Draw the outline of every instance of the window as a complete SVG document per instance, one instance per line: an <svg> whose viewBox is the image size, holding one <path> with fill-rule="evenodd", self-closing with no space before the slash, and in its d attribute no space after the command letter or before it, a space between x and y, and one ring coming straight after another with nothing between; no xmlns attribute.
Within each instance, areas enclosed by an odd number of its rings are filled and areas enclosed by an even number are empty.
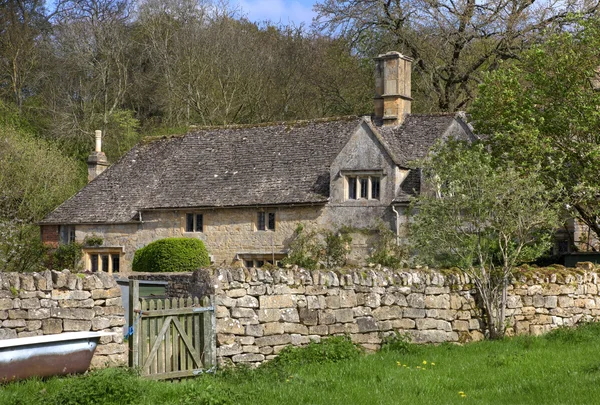
<svg viewBox="0 0 600 405"><path fill-rule="evenodd" d="M259 211L257 217L257 230L262 231L266 230L270 230L274 231L276 226L276 216L275 212L269 212Z"/></svg>
<svg viewBox="0 0 600 405"><path fill-rule="evenodd" d="M243 261L245 268L259 268L267 265L281 266L281 260L287 255L284 253L279 252L275 253L241 253L237 255Z"/></svg>
<svg viewBox="0 0 600 405"><path fill-rule="evenodd" d="M381 190L380 182L381 183L380 175L360 175L358 176L346 176L347 188L347 194L346 199L351 200L364 199L375 200L380 198Z"/></svg>
<svg viewBox="0 0 600 405"><path fill-rule="evenodd" d="M185 232L203 232L203 214L186 213L186 219Z"/></svg>
<svg viewBox="0 0 600 405"><path fill-rule="evenodd" d="M120 272L120 256L122 253L122 248L109 248L99 247L101 248L88 249L84 249L84 251L86 262L86 269L94 273L99 272L103 272L111 274Z"/></svg>
<svg viewBox="0 0 600 405"><path fill-rule="evenodd" d="M75 227L71 225L63 225L61 226L60 227L60 241L62 244L66 244L70 243L75 242Z"/></svg>

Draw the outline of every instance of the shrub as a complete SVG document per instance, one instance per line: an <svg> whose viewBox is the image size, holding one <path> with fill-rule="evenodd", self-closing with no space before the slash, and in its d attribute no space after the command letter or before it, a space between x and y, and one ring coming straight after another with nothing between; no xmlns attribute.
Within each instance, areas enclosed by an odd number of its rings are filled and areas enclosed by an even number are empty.
<svg viewBox="0 0 600 405"><path fill-rule="evenodd" d="M96 246L94 247L101 246L104 242L104 241L102 237L95 235L97 234L91 234L93 235L89 235L84 238L84 245L87 246Z"/></svg>
<svg viewBox="0 0 600 405"><path fill-rule="evenodd" d="M351 246L352 238L349 233L338 231L340 232L325 231L325 257L326 265L328 268L345 266L347 257L351 250Z"/></svg>
<svg viewBox="0 0 600 405"><path fill-rule="evenodd" d="M82 245L73 241L72 243L60 245L53 253L53 267L59 269L64 269L77 270L80 266L80 262L83 256Z"/></svg>
<svg viewBox="0 0 600 405"><path fill-rule="evenodd" d="M382 340L382 345L381 350L384 352L397 352L403 354L407 354L413 352L414 346L411 342L411 336L407 333L401 333L398 331L394 331L391 335L385 336Z"/></svg>
<svg viewBox="0 0 600 405"><path fill-rule="evenodd" d="M392 231L382 222L380 222L377 228L379 235L378 241L374 246L369 257L368 256L367 263L378 264L384 267L392 268L394 269L402 267L408 256L408 249L403 245L397 243L397 235Z"/></svg>
<svg viewBox="0 0 600 405"><path fill-rule="evenodd" d="M313 270L317 268L320 260L323 255L325 248L319 240L318 233L314 231L306 232L302 223L298 225L295 231L295 239L290 243L290 247L288 252L288 256L281 261L285 265L296 265L302 268Z"/></svg>
<svg viewBox="0 0 600 405"><path fill-rule="evenodd" d="M137 250L134 256L132 267L133 271L158 272L164 272L193 271L201 267L210 265L210 261L208 253L202 241L194 238L166 238L151 243L143 248Z"/></svg>

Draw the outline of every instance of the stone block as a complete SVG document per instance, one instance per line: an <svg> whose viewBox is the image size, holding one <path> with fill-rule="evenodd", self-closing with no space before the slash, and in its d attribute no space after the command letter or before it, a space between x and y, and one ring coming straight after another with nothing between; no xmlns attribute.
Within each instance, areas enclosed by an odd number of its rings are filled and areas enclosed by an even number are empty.
<svg viewBox="0 0 600 405"><path fill-rule="evenodd" d="M270 346L262 346L264 347L259 347L259 353L266 355L269 355L273 353L273 348Z"/></svg>
<svg viewBox="0 0 600 405"><path fill-rule="evenodd" d="M341 308L340 307L340 297L338 296L327 296L325 299L326 304L326 308L333 309Z"/></svg>
<svg viewBox="0 0 600 405"><path fill-rule="evenodd" d="M119 306L123 307L122 297L119 297L115 298L110 298L106 299L105 304L106 307Z"/></svg>
<svg viewBox="0 0 600 405"><path fill-rule="evenodd" d="M450 305L449 294L444 294L442 295L425 295L425 308L430 308L449 309Z"/></svg>
<svg viewBox="0 0 600 405"><path fill-rule="evenodd" d="M364 305L371 308L378 308L381 304L381 298L380 294L372 293L368 294L365 294L364 298L365 302Z"/></svg>
<svg viewBox="0 0 600 405"><path fill-rule="evenodd" d="M297 323L283 323L282 326L283 324L284 333L298 334L303 335L307 335L308 333L308 327L304 325Z"/></svg>
<svg viewBox="0 0 600 405"><path fill-rule="evenodd" d="M281 320L285 322L291 322L296 323L300 321L299 318L299 314L297 309L293 308L289 308L285 309L281 309Z"/></svg>
<svg viewBox="0 0 600 405"><path fill-rule="evenodd" d="M427 315L425 309L413 308L407 307L409 308L403 308L403 317L416 319L417 318L423 318Z"/></svg>
<svg viewBox="0 0 600 405"><path fill-rule="evenodd" d="M297 334L292 334L291 337L291 344L297 346L305 345L309 343L310 343L310 339L308 336L304 336Z"/></svg>
<svg viewBox="0 0 600 405"><path fill-rule="evenodd" d="M318 321L318 311L316 310L305 308L300 308L298 312L299 316L299 319L304 325L311 326L317 325Z"/></svg>
<svg viewBox="0 0 600 405"><path fill-rule="evenodd" d="M415 308L425 308L425 298L424 294L416 293L412 293L407 296L407 300L408 306L414 309Z"/></svg>
<svg viewBox="0 0 600 405"><path fill-rule="evenodd" d="M372 315L372 309L369 307L360 306L358 307L353 308L353 312L355 317L370 316Z"/></svg>
<svg viewBox="0 0 600 405"><path fill-rule="evenodd" d="M246 325L245 327L246 335L256 337L260 337L264 335L264 328L262 324L254 324L252 325Z"/></svg>
<svg viewBox="0 0 600 405"><path fill-rule="evenodd" d="M356 321L360 333L364 333L378 330L378 326L376 321L374 318L370 317L364 317L360 318L357 318Z"/></svg>
<svg viewBox="0 0 600 405"><path fill-rule="evenodd" d="M558 305L563 308L568 308L574 306L574 299L570 297L566 296L559 296L558 299Z"/></svg>
<svg viewBox="0 0 600 405"><path fill-rule="evenodd" d="M305 288L305 294L308 296L319 295L323 295L327 294L328 290L327 286L321 285L307 285Z"/></svg>
<svg viewBox="0 0 600 405"><path fill-rule="evenodd" d="M309 326L309 334L314 335L318 335L323 336L328 335L328 326L326 325L316 325L314 326Z"/></svg>
<svg viewBox="0 0 600 405"><path fill-rule="evenodd" d="M237 303L237 300L231 298L226 296L224 296L218 295L215 300L217 305L222 306L229 308L235 307Z"/></svg>
<svg viewBox="0 0 600 405"><path fill-rule="evenodd" d="M13 303L13 299L9 298L3 298L1 299L0 300L0 310L7 310L12 309L14 308Z"/></svg>
<svg viewBox="0 0 600 405"><path fill-rule="evenodd" d="M29 298L27 299L22 299L21 302L21 309L34 309L39 308L41 307L39 298Z"/></svg>
<svg viewBox="0 0 600 405"><path fill-rule="evenodd" d="M239 335L243 335L245 332L245 327L241 324L239 320L230 318L222 318L217 321L217 333L232 334Z"/></svg>
<svg viewBox="0 0 600 405"><path fill-rule="evenodd" d="M275 322L270 322L272 323L268 323L262 324L265 336L284 333L284 330L283 323Z"/></svg>
<svg viewBox="0 0 600 405"><path fill-rule="evenodd" d="M265 295L266 293L266 286L264 285L258 285L254 286L250 286L247 291L247 293L248 295L257 296Z"/></svg>
<svg viewBox="0 0 600 405"><path fill-rule="evenodd" d="M24 331L18 332L18 337L20 338L33 337L42 335L42 331L38 330L34 331Z"/></svg>
<svg viewBox="0 0 600 405"><path fill-rule="evenodd" d="M395 306L385 306L373 310L372 315L375 319L379 320L396 319L402 318L403 311L402 308Z"/></svg>
<svg viewBox="0 0 600 405"><path fill-rule="evenodd" d="M307 296L306 298L307 304L307 308L310 309L321 309L322 307L320 302L319 297L315 296Z"/></svg>
<svg viewBox="0 0 600 405"><path fill-rule="evenodd" d="M28 316L27 314L28 319L32 320L39 319L37 320L49 318L51 314L51 309L49 308L40 308L36 309L29 309L28 312Z"/></svg>
<svg viewBox="0 0 600 405"><path fill-rule="evenodd" d="M125 353L127 350L127 346L123 344L115 343L110 343L106 344L100 344L97 346L95 354L100 355L109 355L121 353Z"/></svg>
<svg viewBox="0 0 600 405"><path fill-rule="evenodd" d="M63 321L59 319L53 318L49 318L47 319L43 319L42 322L42 327L41 327L44 334L55 334L62 333L63 329L62 327L63 325Z"/></svg>
<svg viewBox="0 0 600 405"><path fill-rule="evenodd" d="M278 322L281 318L281 310L279 309L260 309L256 311L258 312L258 318L260 322Z"/></svg>
<svg viewBox="0 0 600 405"><path fill-rule="evenodd" d="M348 308L344 309L339 309L334 311L335 319L337 323L344 323L353 322L354 318L354 312L351 308Z"/></svg>
<svg viewBox="0 0 600 405"><path fill-rule="evenodd" d="M392 328L397 329L412 329L416 328L416 323L413 319L399 319L393 320L391 321L392 325Z"/></svg>
<svg viewBox="0 0 600 405"><path fill-rule="evenodd" d="M290 335L284 334L278 335L272 335L268 336L260 337L255 340L255 345L260 346L258 347L264 346L268 346L285 345L291 343L291 339Z"/></svg>
<svg viewBox="0 0 600 405"><path fill-rule="evenodd" d="M336 324L330 325L328 326L329 330L329 335L344 334L349 334L356 333L360 332L357 325L353 323L346 323L344 324Z"/></svg>
<svg viewBox="0 0 600 405"><path fill-rule="evenodd" d="M259 296L260 306L261 309L266 308L289 308L294 306L291 296L287 295L274 295L270 296Z"/></svg>
<svg viewBox="0 0 600 405"><path fill-rule="evenodd" d="M68 278L68 272L66 273L53 270L52 275L53 287L58 289L61 288L66 287Z"/></svg>
<svg viewBox="0 0 600 405"><path fill-rule="evenodd" d="M17 310L8 310L7 312L9 320L10 319L28 319L28 311L19 309Z"/></svg>
<svg viewBox="0 0 600 405"><path fill-rule="evenodd" d="M247 346L248 345L253 345L255 341L255 337L251 336L244 336L239 338L239 342L243 345Z"/></svg>
<svg viewBox="0 0 600 405"><path fill-rule="evenodd" d="M96 289L91 291L91 296L93 300L121 297L121 291L119 287L112 287L114 288L104 289Z"/></svg>
<svg viewBox="0 0 600 405"><path fill-rule="evenodd" d="M237 307L250 308L258 308L259 306L259 302L256 298L252 296L247 295L245 296L237 299L236 301L236 305Z"/></svg>
<svg viewBox="0 0 600 405"><path fill-rule="evenodd" d="M221 318L230 317L230 313L228 308L224 306L217 306L216 309L216 316L217 318Z"/></svg>
<svg viewBox="0 0 600 405"><path fill-rule="evenodd" d="M231 334L223 334L217 333L216 335L216 339L218 346L231 344L236 341L236 336Z"/></svg>
<svg viewBox="0 0 600 405"><path fill-rule="evenodd" d="M340 300L340 306L343 308L352 308L356 306L357 306L357 300L356 293L352 290L346 290L342 289L344 290L340 290L339 296Z"/></svg>
<svg viewBox="0 0 600 405"><path fill-rule="evenodd" d="M242 353L242 347L240 343L236 342L231 344L219 346L217 349L217 355L220 356L229 356L236 355Z"/></svg>
<svg viewBox="0 0 600 405"><path fill-rule="evenodd" d="M0 320L4 320L8 318L9 316L8 311L4 310L1 310L0 313ZM27 315L25 312L25 316Z"/></svg>
<svg viewBox="0 0 600 405"><path fill-rule="evenodd" d="M417 343L442 343L448 340L448 335L445 331L439 330L409 330L408 333L410 334L412 342Z"/></svg>
<svg viewBox="0 0 600 405"><path fill-rule="evenodd" d="M31 321L26 321L26 330L28 331L32 331L41 329L42 323L42 321L40 320L33 320Z"/></svg>
<svg viewBox="0 0 600 405"><path fill-rule="evenodd" d="M320 310L322 311L318 311L319 320L319 324L324 325L332 324L335 323L335 316L333 312L333 310Z"/></svg>
<svg viewBox="0 0 600 405"><path fill-rule="evenodd" d="M558 306L558 297L556 296L545 296L544 299L544 307L547 308L554 308Z"/></svg>
<svg viewBox="0 0 600 405"><path fill-rule="evenodd" d="M246 289L244 288L238 288L240 289L235 289L227 290L226 293L227 296L233 298L237 298L244 297L246 294Z"/></svg>
<svg viewBox="0 0 600 405"><path fill-rule="evenodd" d="M7 319L9 320L4 320L1 325L5 328L21 328L26 326L26 321L23 319Z"/></svg>
<svg viewBox="0 0 600 405"><path fill-rule="evenodd" d="M258 320L258 318L254 310L250 308L237 307L233 307L231 311L231 318L252 318L256 317Z"/></svg>
<svg viewBox="0 0 600 405"><path fill-rule="evenodd" d="M265 360L265 356L263 354L255 353L245 353L241 354L237 354L232 357L233 362L238 363L259 362L261 362Z"/></svg>
<svg viewBox="0 0 600 405"><path fill-rule="evenodd" d="M97 317L92 319L92 330L97 331L95 330L100 330L107 329L112 326L111 325L110 319L105 317Z"/></svg>
<svg viewBox="0 0 600 405"><path fill-rule="evenodd" d="M12 329L0 329L0 340L17 338L18 336L16 330Z"/></svg>
<svg viewBox="0 0 600 405"><path fill-rule="evenodd" d="M469 321L463 320L456 320L452 322L452 329L456 331L468 331L469 329Z"/></svg>
<svg viewBox="0 0 600 405"><path fill-rule="evenodd" d="M80 320L68 319L64 319L63 322L63 329L65 332L74 331L89 331L91 328L91 321L89 320Z"/></svg>

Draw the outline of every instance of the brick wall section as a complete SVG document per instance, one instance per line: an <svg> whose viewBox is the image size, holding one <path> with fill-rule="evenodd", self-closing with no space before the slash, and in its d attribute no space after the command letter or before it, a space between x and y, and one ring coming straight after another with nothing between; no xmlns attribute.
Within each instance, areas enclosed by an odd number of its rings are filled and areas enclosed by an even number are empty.
<svg viewBox="0 0 600 405"><path fill-rule="evenodd" d="M416 343L464 342L481 340L484 336L479 311L475 307L473 287L464 276L430 272L408 271L402 272L366 269L349 273L299 270L217 269L214 274L217 287L217 333L218 355L221 363L247 363L256 364L272 358L287 345L302 345L332 335L348 334L353 341L371 350L378 349L384 336L395 330L409 334ZM510 287L507 312L509 323L508 334L540 334L562 325L573 325L582 320L597 319L600 312L600 297L598 293L598 279L595 271L578 274L522 277Z"/></svg>
<svg viewBox="0 0 600 405"><path fill-rule="evenodd" d="M117 332L114 336L102 337L92 360L92 367L127 365L127 347L123 342L122 328L125 322L120 289L112 277L104 273L90 274L71 274L68 270L60 271L46 271L39 273L0 273L0 339L56 334L63 332L84 331L104 331Z"/></svg>
<svg viewBox="0 0 600 405"><path fill-rule="evenodd" d="M42 243L46 246L53 248L57 248L59 244L59 225L40 225L41 239Z"/></svg>

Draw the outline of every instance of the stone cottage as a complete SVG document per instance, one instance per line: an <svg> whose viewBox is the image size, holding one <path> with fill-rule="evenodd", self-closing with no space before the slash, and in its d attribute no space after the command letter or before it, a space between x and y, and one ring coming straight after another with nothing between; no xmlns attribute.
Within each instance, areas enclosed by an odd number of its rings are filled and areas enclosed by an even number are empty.
<svg viewBox="0 0 600 405"><path fill-rule="evenodd" d="M410 197L420 191L421 177L419 169L411 168L411 161L423 157L437 140L449 137L473 139L473 135L462 114L411 114L411 59L394 51L376 58L375 113L373 117L346 117L264 125L205 128L194 129L185 135L145 139L109 168L99 138L88 162L90 183L47 216L40 224L43 243L51 245L73 241L82 242L87 235L103 237L103 245L84 249L85 268L92 271L129 272L135 251L155 240L167 237L190 237L202 239L216 264L242 261L247 266L260 266L265 263L275 263L285 256L299 222L308 228L337 230L342 226L363 230L375 228L381 220L396 232L400 232ZM362 231L353 240L353 250L364 255L368 246Z"/></svg>

